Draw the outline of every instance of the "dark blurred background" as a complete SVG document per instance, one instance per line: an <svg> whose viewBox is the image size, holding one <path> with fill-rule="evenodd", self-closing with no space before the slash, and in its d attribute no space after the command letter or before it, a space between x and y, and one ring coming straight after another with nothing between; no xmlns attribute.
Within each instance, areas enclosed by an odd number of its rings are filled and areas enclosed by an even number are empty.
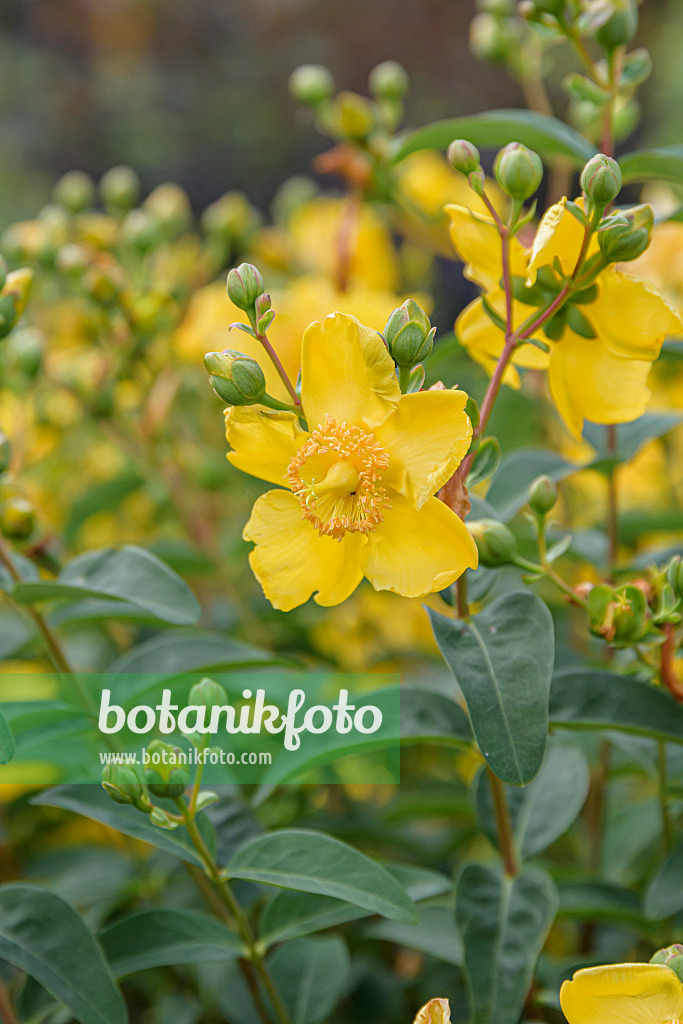
<svg viewBox="0 0 683 1024"><path fill-rule="evenodd" d="M395 57L409 70L412 86L407 105L407 123L414 124L498 106L520 106L522 97L503 69L482 64L468 52L468 26L474 12L474 0L97 0L0 0L0 226L35 212L49 196L50 183L63 172L76 166L96 175L118 162L134 164L148 188L166 179L181 182L198 208L230 188L242 189L263 208L286 176L307 170L311 157L325 145L287 96L287 80L293 67L308 61L328 64L341 87L365 92L369 69L382 60ZM683 102L680 54L683 43L683 0L644 0L640 41L648 45L656 59L656 72L643 91L647 123L638 130L638 141L674 143ZM550 88L560 114L565 104L556 78Z"/></svg>

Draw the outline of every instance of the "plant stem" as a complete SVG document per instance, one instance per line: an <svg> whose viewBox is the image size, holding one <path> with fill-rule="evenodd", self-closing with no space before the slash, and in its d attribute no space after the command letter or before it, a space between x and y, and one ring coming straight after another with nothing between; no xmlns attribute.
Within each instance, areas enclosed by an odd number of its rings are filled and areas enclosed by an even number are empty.
<svg viewBox="0 0 683 1024"><path fill-rule="evenodd" d="M457 608L458 618L465 619L469 618L470 611L469 609L467 576L464 572L456 582Z"/></svg>
<svg viewBox="0 0 683 1024"><path fill-rule="evenodd" d="M19 1024L15 1014L5 987L0 978L0 1021L4 1024Z"/></svg>
<svg viewBox="0 0 683 1024"><path fill-rule="evenodd" d="M192 842L200 856L209 877L216 887L221 900L237 930L247 952L246 960L256 974L269 998L280 1024L290 1024L289 1016L280 995L275 986L264 962L263 957L248 921L233 894L228 882L222 875L221 871L205 843L196 823L195 818L182 798L177 798L176 803L180 810L184 824Z"/></svg>
<svg viewBox="0 0 683 1024"><path fill-rule="evenodd" d="M513 878L519 874L519 867L514 847L514 841L507 798L503 783L486 764L486 771L491 789L500 848L503 859L505 873Z"/></svg>
<svg viewBox="0 0 683 1024"><path fill-rule="evenodd" d="M266 335L259 332L254 325L255 337L261 344L269 356L292 400L293 404L297 407L301 407L301 402L282 363Z"/></svg>
<svg viewBox="0 0 683 1024"><path fill-rule="evenodd" d="M673 828L667 796L667 763L666 742L659 740L658 745L657 769L658 773L658 794L661 812L665 855L669 856L673 845Z"/></svg>

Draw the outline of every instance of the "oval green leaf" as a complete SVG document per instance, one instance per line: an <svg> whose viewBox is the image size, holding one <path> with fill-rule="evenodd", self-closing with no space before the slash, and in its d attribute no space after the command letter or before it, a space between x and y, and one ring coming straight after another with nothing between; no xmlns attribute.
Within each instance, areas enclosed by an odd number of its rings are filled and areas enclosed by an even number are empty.
<svg viewBox="0 0 683 1024"><path fill-rule="evenodd" d="M0 957L34 978L81 1024L126 1024L128 1017L123 999L113 980L100 948L82 919L72 907L58 896L33 885L11 884L0 888Z"/></svg>
<svg viewBox="0 0 683 1024"><path fill-rule="evenodd" d="M156 909L130 915L100 933L99 938L112 971L118 977L153 967L239 958L244 953L238 937L219 921L205 914L167 909Z"/></svg>
<svg viewBox="0 0 683 1024"><path fill-rule="evenodd" d="M254 838L238 850L227 864L227 876L307 892L335 897L391 919L414 923L418 917L415 907L403 886L375 861L337 839L324 833L295 829L282 829Z"/></svg>
<svg viewBox="0 0 683 1024"><path fill-rule="evenodd" d="M657 180L675 183L683 183L683 146L678 145L631 152L619 157L619 163L622 170L624 184L639 181Z"/></svg>
<svg viewBox="0 0 683 1024"><path fill-rule="evenodd" d="M473 731L481 752L493 772L504 781L521 787L532 780L541 766L547 742L548 704L554 656L554 634L552 618L546 605L540 598L528 591L515 591L500 598L469 620L451 619L430 610L430 616L438 645L465 698Z"/></svg>

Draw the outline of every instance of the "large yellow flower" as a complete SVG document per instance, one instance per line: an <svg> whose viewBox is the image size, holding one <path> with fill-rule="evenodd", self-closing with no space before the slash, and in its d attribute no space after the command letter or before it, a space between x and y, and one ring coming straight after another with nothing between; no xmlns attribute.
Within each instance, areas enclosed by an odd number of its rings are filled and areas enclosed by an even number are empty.
<svg viewBox="0 0 683 1024"><path fill-rule="evenodd" d="M226 426L230 461L241 470L283 487L259 497L242 536L256 544L250 556L251 566L272 605L285 611L304 603L314 591L317 603L327 606L338 604L352 593L365 575L375 588L415 598L447 587L469 567L477 566L477 547L461 519L433 495L452 475L469 448L472 429L464 408L468 396L457 390L430 391L401 396L393 363L380 335L347 314L336 313L308 326L302 342L302 404L308 427L305 431L294 414L239 406L226 410Z"/></svg>
<svg viewBox="0 0 683 1024"><path fill-rule="evenodd" d="M683 1019L683 986L676 975L669 967L659 964L631 963L583 969L575 973L572 980L563 983L560 993L562 1010L569 1024L680 1024Z"/></svg>
<svg viewBox="0 0 683 1024"><path fill-rule="evenodd" d="M548 369L550 391L562 417L574 436L580 436L584 420L608 424L632 421L644 413L650 394L646 382L652 361L658 357L665 336L683 329L679 315L648 282L611 267L600 273L594 293L585 293L567 304L559 315L550 341L540 330L537 337L551 345L549 354L527 344L517 349L504 379L510 386L519 386L518 368ZM517 298L513 305L513 325L515 329L542 308L536 304L541 288L547 302L562 288L557 265L565 276L573 274L583 242L583 228L567 209L565 199L548 210L540 224L533 247L529 252L514 238L510 248L510 268L517 285ZM486 292L486 304L500 320L505 318L505 297L501 285L502 269L500 237L492 221L459 206L449 206L452 240L465 265L465 273ZM503 331L486 310L483 298L473 301L458 318L455 332L471 356L491 374L505 345ZM598 246L594 239L589 254Z"/></svg>

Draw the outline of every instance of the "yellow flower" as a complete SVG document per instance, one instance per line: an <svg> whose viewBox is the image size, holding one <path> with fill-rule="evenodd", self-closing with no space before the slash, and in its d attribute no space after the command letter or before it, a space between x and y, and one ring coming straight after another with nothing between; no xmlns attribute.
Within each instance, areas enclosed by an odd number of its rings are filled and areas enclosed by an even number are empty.
<svg viewBox="0 0 683 1024"><path fill-rule="evenodd" d="M582 294L580 303L569 301L557 317L548 355L529 344L517 348L503 381L513 387L520 385L516 367L547 369L551 394L565 423L573 434L580 437L584 420L606 424L632 421L644 413L650 395L646 382L652 361L658 357L665 336L683 329L679 315L648 282L610 267L599 275L594 294ZM510 271L517 280L517 295L526 283L528 300L513 302L513 327L517 329L529 318L536 315L542 307L533 303L543 288L543 305L562 289L556 266L569 277L576 266L583 239L583 228L567 209L565 200L549 209L540 224L533 247L527 252L515 238L510 245ZM502 321L505 317L505 296L501 286L502 268L500 239L492 221L461 207L449 206L453 244L466 265L464 273L484 290L488 307ZM505 345L503 331L486 310L483 299L477 299L465 309L456 322L456 333L472 358L491 373ZM588 254L596 248L594 240Z"/></svg>
<svg viewBox="0 0 683 1024"><path fill-rule="evenodd" d="M242 536L256 544L249 561L270 602L279 609L289 610L305 602L315 590L317 603L328 606L340 603L352 593L365 575L377 590L389 590L413 598L444 588L477 563L477 548L462 520L433 495L450 477L470 447L472 428L464 407L468 396L457 390L428 391L401 397L393 363L380 336L350 315L337 313L307 327L302 343L302 403L309 429L303 429L294 413L275 413L250 407L233 407L226 411L226 435L232 449L227 458L239 469L285 488L268 492L258 499Z"/></svg>
<svg viewBox="0 0 683 1024"><path fill-rule="evenodd" d="M683 986L674 972L668 967L658 964L633 963L602 966L581 970L575 973L572 980L563 983L560 993L562 1010L569 1024L680 1024L683 1017Z"/></svg>
<svg viewBox="0 0 683 1024"><path fill-rule="evenodd" d="M391 313L402 300L391 291L369 288L362 284L352 284L346 292L339 292L329 279L321 275L306 275L294 279L285 287L272 290L272 302L277 314L267 334L291 380L296 380L301 364L301 340L307 326L314 320L322 320L330 309L357 314L363 323L378 331L382 330ZM231 322L246 322L246 315L231 303L224 284L214 284L199 290L193 297L186 316L175 333L174 348L179 357L200 366L205 352L210 350L221 351L228 347L235 348L258 361L265 372L267 391L275 398L288 402L288 395L272 363L259 342L242 332L228 333ZM420 304L428 309L427 297L416 297Z"/></svg>
<svg viewBox="0 0 683 1024"><path fill-rule="evenodd" d="M439 152L432 150L423 150L410 155L397 166L397 174L400 194L412 207L416 208L430 218L442 220L445 205L451 203L470 203L475 212L487 215L486 205L470 188L464 176L454 170ZM497 209L505 207L506 197L494 182L488 181L486 188L487 193Z"/></svg>

